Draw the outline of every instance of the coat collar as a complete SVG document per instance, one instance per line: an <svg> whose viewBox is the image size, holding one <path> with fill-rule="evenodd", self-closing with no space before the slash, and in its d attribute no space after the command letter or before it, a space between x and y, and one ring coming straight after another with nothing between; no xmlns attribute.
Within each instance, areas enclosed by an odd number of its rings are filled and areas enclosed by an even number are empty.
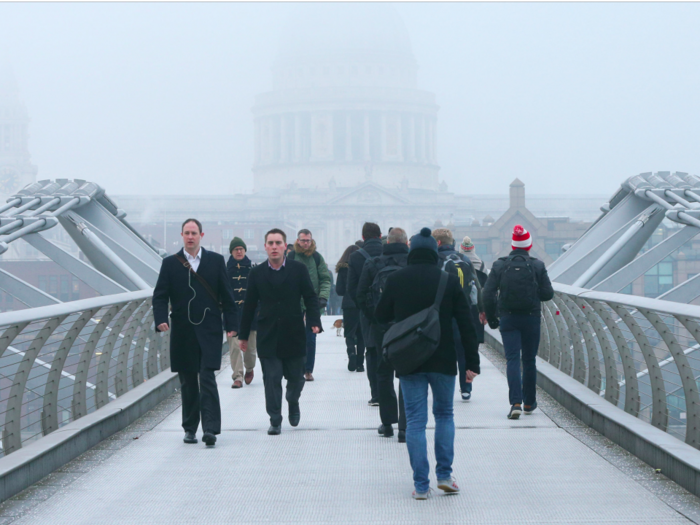
<svg viewBox="0 0 700 525"><path fill-rule="evenodd" d="M209 252L202 247L200 247L201 252L201 256L199 265L198 269L196 273L201 273L203 266L207 262L209 258L208 256ZM187 260L183 246L178 253L179 256L186 260Z"/></svg>

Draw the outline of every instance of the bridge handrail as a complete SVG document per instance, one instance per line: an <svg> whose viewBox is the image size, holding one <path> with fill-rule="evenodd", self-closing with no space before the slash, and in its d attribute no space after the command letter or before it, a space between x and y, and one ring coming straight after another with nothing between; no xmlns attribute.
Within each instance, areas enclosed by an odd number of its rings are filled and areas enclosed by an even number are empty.
<svg viewBox="0 0 700 525"><path fill-rule="evenodd" d="M617 293L599 292L553 282L555 294L553 300L542 304L541 337L538 353L540 357L621 409L679 438L700 450L700 397L698 386L700 378L700 306Z"/></svg>
<svg viewBox="0 0 700 525"><path fill-rule="evenodd" d="M19 450L22 446L94 411L170 367L168 347L170 332L159 334L153 329L152 290L141 290L10 312L0 313L0 428L2 436L2 456Z"/></svg>
<svg viewBox="0 0 700 525"><path fill-rule="evenodd" d="M101 296L73 301L69 302L0 313L0 328L14 324L27 323L59 316L83 311L89 309L124 303L148 298L153 295L153 290L139 290L132 292L128 292L106 296Z"/></svg>

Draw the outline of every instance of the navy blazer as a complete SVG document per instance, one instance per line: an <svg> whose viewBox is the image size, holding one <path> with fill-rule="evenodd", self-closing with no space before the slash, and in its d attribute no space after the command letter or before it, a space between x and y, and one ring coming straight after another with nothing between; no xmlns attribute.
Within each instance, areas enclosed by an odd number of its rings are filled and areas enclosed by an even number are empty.
<svg viewBox="0 0 700 525"><path fill-rule="evenodd" d="M223 255L203 249L201 259L197 272L209 285L216 294L223 307L223 313L218 305L194 275L188 275L189 271L173 255L166 257L163 261L153 296L153 310L156 329L161 323L168 323L172 331L170 341L171 368L173 372L198 370L202 367L218 370L221 366L223 331L238 331L238 312L232 293ZM183 249L177 254L186 259ZM173 309L168 317L168 303Z"/></svg>

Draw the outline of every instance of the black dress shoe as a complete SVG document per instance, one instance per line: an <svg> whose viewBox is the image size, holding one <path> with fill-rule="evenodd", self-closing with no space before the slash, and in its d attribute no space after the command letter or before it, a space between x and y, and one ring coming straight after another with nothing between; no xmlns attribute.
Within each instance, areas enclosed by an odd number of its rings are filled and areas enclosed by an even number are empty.
<svg viewBox="0 0 700 525"><path fill-rule="evenodd" d="M288 418L290 425L294 427L298 426L300 419L300 408L298 404L294 405L289 405L289 414Z"/></svg>
<svg viewBox="0 0 700 525"><path fill-rule="evenodd" d="M406 431L404 430L399 430L398 433L398 442L401 443L406 443Z"/></svg>
<svg viewBox="0 0 700 525"><path fill-rule="evenodd" d="M353 371L355 371L357 367L356 362L356 355L354 354L349 354L348 357L348 370L352 372Z"/></svg>
<svg viewBox="0 0 700 525"><path fill-rule="evenodd" d="M391 425L383 425L383 437L389 438L394 436L393 426Z"/></svg>
<svg viewBox="0 0 700 525"><path fill-rule="evenodd" d="M213 434L209 432L205 432L202 437L203 442L208 446L214 446L217 440L216 436Z"/></svg>
<svg viewBox="0 0 700 525"><path fill-rule="evenodd" d="M198 441L194 432L186 432L183 441L188 444L194 444L198 443Z"/></svg>
<svg viewBox="0 0 700 525"><path fill-rule="evenodd" d="M281 426L273 426L271 425L267 431L268 435L280 435L281 433Z"/></svg>
<svg viewBox="0 0 700 525"><path fill-rule="evenodd" d="M383 424L380 424L378 428L378 434L383 435L385 431L385 428Z"/></svg>
<svg viewBox="0 0 700 525"><path fill-rule="evenodd" d="M357 366L356 371L357 372L364 372L365 370L364 366L361 364Z"/></svg>

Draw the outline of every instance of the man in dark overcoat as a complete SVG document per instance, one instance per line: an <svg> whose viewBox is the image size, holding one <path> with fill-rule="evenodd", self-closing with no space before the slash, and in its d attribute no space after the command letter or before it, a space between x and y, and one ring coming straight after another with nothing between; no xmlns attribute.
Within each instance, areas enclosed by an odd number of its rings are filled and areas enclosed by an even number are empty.
<svg viewBox="0 0 700 525"><path fill-rule="evenodd" d="M292 426L298 426L300 419L299 399L305 382L304 376L306 357L306 327L301 306L302 297L306 306L307 324L315 335L322 331L319 303L307 268L303 263L285 258L286 236L282 230L272 229L265 236L265 248L269 259L252 269L248 276L248 285L240 328L239 341L242 352L248 349L248 340L257 307L259 306L257 333L257 349L262 368L267 412L270 417L269 435L279 435L281 431L282 415L282 377L287 379L286 397L289 409L289 421Z"/></svg>
<svg viewBox="0 0 700 525"><path fill-rule="evenodd" d="M163 261L152 300L156 331L165 332L171 328L168 316L168 305L171 304L172 333L170 339L171 371L178 372L181 385L183 427L185 431L184 443L197 443L196 434L201 418L203 433L202 440L209 446L213 446L221 429L221 411L215 373L221 366L223 335L224 328L230 338L235 336L238 329L238 312L232 294L223 255L202 249L200 243L203 235L201 223L195 219L188 219L183 224L181 233L185 247L174 255L166 257ZM207 283L206 287L199 279Z"/></svg>

